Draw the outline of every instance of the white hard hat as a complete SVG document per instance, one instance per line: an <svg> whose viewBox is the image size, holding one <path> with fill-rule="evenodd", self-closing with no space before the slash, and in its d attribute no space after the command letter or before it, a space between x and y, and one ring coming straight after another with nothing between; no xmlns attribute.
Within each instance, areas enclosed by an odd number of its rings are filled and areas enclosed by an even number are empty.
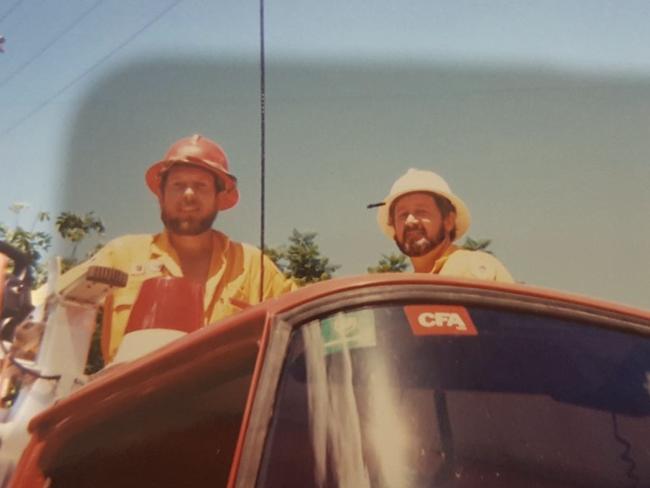
<svg viewBox="0 0 650 488"><path fill-rule="evenodd" d="M456 238L460 238L465 233L469 227L471 220L470 212L464 202L452 192L447 182L437 174L430 171L415 169L411 168L392 185L389 195L384 200L382 205L378 208L377 220L380 228L389 238L394 239L395 231L390 222L390 217L391 207L394 201L399 197L408 193L419 192L425 192L434 193L443 197L449 200L455 209L456 213Z"/></svg>

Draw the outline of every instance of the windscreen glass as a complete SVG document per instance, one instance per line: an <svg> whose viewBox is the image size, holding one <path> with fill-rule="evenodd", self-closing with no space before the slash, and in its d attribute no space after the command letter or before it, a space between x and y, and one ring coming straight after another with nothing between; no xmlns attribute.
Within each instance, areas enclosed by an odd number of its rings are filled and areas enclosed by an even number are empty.
<svg viewBox="0 0 650 488"><path fill-rule="evenodd" d="M434 304L394 305L362 308L326 316L293 330L257 486L442 487L491 486L498 487L616 487L647 486L650 481L650 341L647 337L580 321L528 313Z"/></svg>

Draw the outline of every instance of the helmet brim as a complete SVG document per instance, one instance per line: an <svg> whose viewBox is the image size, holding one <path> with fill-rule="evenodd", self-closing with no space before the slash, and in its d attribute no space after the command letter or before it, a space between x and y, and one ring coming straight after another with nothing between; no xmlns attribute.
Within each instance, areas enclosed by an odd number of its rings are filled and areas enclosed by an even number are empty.
<svg viewBox="0 0 650 488"><path fill-rule="evenodd" d="M233 207L239 202L239 194L237 186L237 178L230 173L224 170L215 164L208 164L204 160L191 158L185 158L182 160L162 160L155 163L149 168L145 174L145 180L148 188L159 198L161 197L161 189L162 175L176 165L188 165L198 167L208 171L220 178L224 185L224 190L220 193L218 210L223 211Z"/></svg>

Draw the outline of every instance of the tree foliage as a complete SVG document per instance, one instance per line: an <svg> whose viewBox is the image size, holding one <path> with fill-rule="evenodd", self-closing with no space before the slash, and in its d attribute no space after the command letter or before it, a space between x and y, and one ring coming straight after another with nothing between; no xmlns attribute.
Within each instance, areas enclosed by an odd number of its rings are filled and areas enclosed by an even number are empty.
<svg viewBox="0 0 650 488"><path fill-rule="evenodd" d="M465 240L461 245L462 250L463 249L475 251L482 251L491 254L493 254L492 250L489 249L489 247L492 243L492 239L474 239L468 236Z"/></svg>
<svg viewBox="0 0 650 488"><path fill-rule="evenodd" d="M47 268L43 261L52 244L53 234L51 230L43 229L43 223L52 220L48 212L39 211L28 229L23 227L20 222L21 215L29 206L24 203L17 202L10 205L9 210L16 215L13 226L0 222L0 240L8 243L27 254L30 258L34 281L33 286L38 287L46 281L47 275ZM82 216L71 212L60 212L55 221L55 229L64 240L72 244L71 253L63 259L63 272L79 262L76 254L78 245L86 238L94 233L100 235L104 233L105 228L101 220L91 211Z"/></svg>
<svg viewBox="0 0 650 488"><path fill-rule="evenodd" d="M391 253L390 255L383 254L376 266L367 267L367 271L371 273L403 272L409 269L409 263L406 256L402 254Z"/></svg>
<svg viewBox="0 0 650 488"><path fill-rule="evenodd" d="M41 222L50 221L50 214L46 212L38 212L32 224L28 229L20 225L20 215L29 205L17 202L8 207L10 211L15 214L14 226L0 222L0 240L8 243L28 255L30 259L32 275L34 279L33 286L35 287L43 283L46 277L46 270L41 262L43 257L51 247L52 237L50 233L36 228Z"/></svg>
<svg viewBox="0 0 650 488"><path fill-rule="evenodd" d="M282 272L288 277L293 279L300 285L307 284L330 279L335 271L341 266L331 264L329 258L322 255L316 242L317 232L301 232L295 229L288 238L289 244L271 248L265 250L265 254L270 257Z"/></svg>
<svg viewBox="0 0 650 488"><path fill-rule="evenodd" d="M103 222L91 211L82 216L69 212L61 212L56 219L55 224L56 229L61 237L72 244L72 250L69 256L63 260L63 267L62 271L65 271L78 263L78 259L76 255L78 246L82 241L93 233L101 235L106 231ZM95 247L88 257L96 252L102 246L100 245Z"/></svg>

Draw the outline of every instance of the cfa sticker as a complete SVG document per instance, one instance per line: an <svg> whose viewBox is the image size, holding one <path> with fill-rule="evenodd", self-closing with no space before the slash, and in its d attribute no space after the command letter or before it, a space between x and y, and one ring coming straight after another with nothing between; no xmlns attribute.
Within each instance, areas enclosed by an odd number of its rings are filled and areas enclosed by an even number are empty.
<svg viewBox="0 0 650 488"><path fill-rule="evenodd" d="M478 332L468 312L464 307L449 305L407 305L404 308L408 321L414 334L418 336L430 335L443 336L477 336Z"/></svg>

